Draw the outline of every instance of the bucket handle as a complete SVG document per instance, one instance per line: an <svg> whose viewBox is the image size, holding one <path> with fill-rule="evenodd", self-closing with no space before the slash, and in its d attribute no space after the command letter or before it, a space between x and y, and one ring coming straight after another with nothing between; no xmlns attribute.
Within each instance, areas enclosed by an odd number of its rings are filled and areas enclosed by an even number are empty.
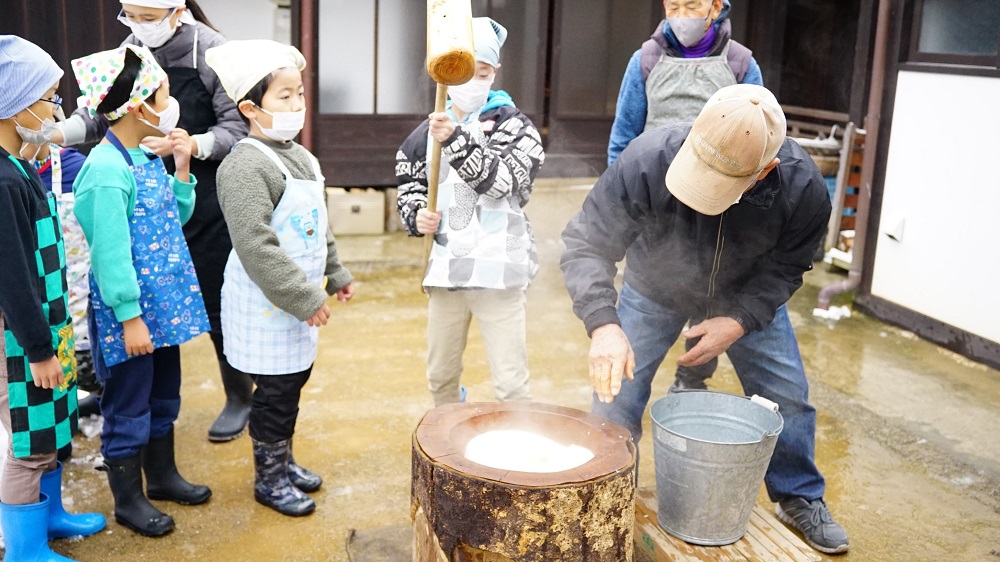
<svg viewBox="0 0 1000 562"><path fill-rule="evenodd" d="M751 401L768 409L775 413L778 413L779 407L776 403L765 398L755 394L751 397Z"/></svg>

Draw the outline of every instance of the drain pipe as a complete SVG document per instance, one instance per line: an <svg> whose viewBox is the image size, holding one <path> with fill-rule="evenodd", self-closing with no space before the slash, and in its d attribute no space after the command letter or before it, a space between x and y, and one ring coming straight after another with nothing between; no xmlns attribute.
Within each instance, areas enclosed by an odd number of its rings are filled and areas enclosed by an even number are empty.
<svg viewBox="0 0 1000 562"><path fill-rule="evenodd" d="M880 0L879 2L868 110L865 122L866 135L864 157L861 174L861 187L856 217L856 232L853 247L853 253L850 270L846 280L826 285L820 290L818 298L818 308L827 310L833 297L856 289L860 284L862 276L865 242L868 230L871 195L871 185L873 180L879 133L879 124L883 98L887 57L886 53L890 29L890 15L892 0Z"/></svg>

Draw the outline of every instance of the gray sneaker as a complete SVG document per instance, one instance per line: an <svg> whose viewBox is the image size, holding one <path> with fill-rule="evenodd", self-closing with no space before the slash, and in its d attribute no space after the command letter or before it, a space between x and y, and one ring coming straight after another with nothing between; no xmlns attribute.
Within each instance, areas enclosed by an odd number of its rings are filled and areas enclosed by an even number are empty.
<svg viewBox="0 0 1000 562"><path fill-rule="evenodd" d="M823 499L808 501L802 498L793 498L780 502L776 508L776 515L781 521L800 532L808 544L817 550L829 554L835 554L846 553L849 549L849 542L847 534L843 527L835 521Z"/></svg>

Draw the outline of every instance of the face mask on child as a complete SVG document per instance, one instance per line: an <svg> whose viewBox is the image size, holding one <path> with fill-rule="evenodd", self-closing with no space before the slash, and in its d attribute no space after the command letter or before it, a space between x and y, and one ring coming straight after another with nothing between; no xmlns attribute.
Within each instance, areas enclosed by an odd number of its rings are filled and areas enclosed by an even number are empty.
<svg viewBox="0 0 1000 562"><path fill-rule="evenodd" d="M29 109L27 111L37 120L42 123L42 128L37 130L24 127L15 121L15 127L17 132L23 141L29 144L40 145L48 143L54 135L59 129L58 124L51 119L42 119Z"/></svg>
<svg viewBox="0 0 1000 562"><path fill-rule="evenodd" d="M265 128L255 119L254 121L260 129L263 135L272 140L279 142L284 142L293 140L300 132L304 128L306 113L306 109L296 112L271 112L259 107L259 109L272 117L272 128Z"/></svg>
<svg viewBox="0 0 1000 562"><path fill-rule="evenodd" d="M156 129L166 136L172 130L177 127L180 115L180 109L178 101L172 97L168 97L168 107L159 113L154 110L145 102L142 104L151 112L159 118L159 122L156 126L145 119L140 118L139 121Z"/></svg>
<svg viewBox="0 0 1000 562"><path fill-rule="evenodd" d="M119 15L118 20L125 25L130 28L134 36L144 45L150 48L157 48L163 45L174 35L176 28L172 26L170 21L175 14L176 9L159 22L136 22L127 18L123 12Z"/></svg>
<svg viewBox="0 0 1000 562"><path fill-rule="evenodd" d="M463 111L467 113L471 113L478 110L484 106L488 99L493 80L487 80L473 79L465 84L454 86L448 88L448 95L456 106Z"/></svg>
<svg viewBox="0 0 1000 562"><path fill-rule="evenodd" d="M670 27L678 41L684 46L690 48L696 45L707 35L711 22L711 15L704 18L696 17L687 17L667 18Z"/></svg>

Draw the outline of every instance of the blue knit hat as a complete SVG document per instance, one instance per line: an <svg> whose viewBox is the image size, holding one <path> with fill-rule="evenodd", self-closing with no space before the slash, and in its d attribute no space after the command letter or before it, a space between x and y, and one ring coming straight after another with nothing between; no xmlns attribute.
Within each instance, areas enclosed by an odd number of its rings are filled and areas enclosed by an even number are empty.
<svg viewBox="0 0 1000 562"><path fill-rule="evenodd" d="M35 103L62 78L64 72L46 52L34 44L17 36L9 35L0 35L0 119L9 119Z"/></svg>

